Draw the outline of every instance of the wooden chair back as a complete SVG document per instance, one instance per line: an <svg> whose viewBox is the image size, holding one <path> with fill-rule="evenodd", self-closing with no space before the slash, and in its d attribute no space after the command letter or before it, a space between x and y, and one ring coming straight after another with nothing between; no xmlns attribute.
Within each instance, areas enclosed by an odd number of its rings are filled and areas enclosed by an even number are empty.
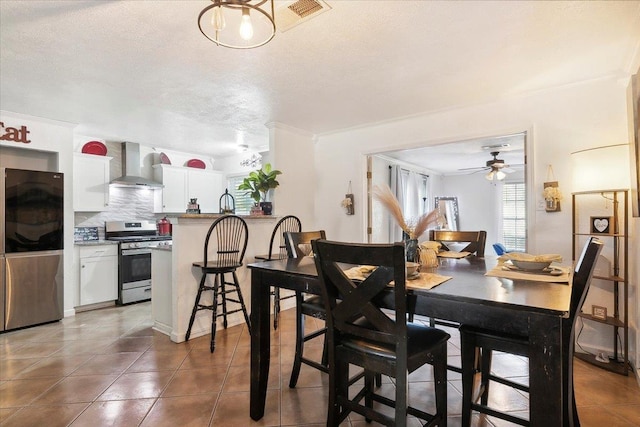
<svg viewBox="0 0 640 427"><path fill-rule="evenodd" d="M463 242L468 242L467 246L461 249L460 252L469 252L483 258L485 253L486 237L487 235L486 231L458 231L436 230L430 230L429 235L430 240L439 242L443 244L442 250L449 250L446 243Z"/></svg>
<svg viewBox="0 0 640 427"><path fill-rule="evenodd" d="M274 259L281 259L287 257L287 253L284 234L287 232L300 232L302 228L300 219L292 215L287 215L279 220L274 228L270 239L268 257L269 260Z"/></svg>
<svg viewBox="0 0 640 427"><path fill-rule="evenodd" d="M247 245L248 237L248 228L246 223L241 217L234 215L225 215L215 220L208 230L205 240L203 257L204 261L204 266L209 266L214 261L217 267L229 267L242 265Z"/></svg>
<svg viewBox="0 0 640 427"><path fill-rule="evenodd" d="M285 244L288 258L301 258L312 253L311 241L319 239L326 239L325 230L319 230L317 231L293 232L285 232Z"/></svg>
<svg viewBox="0 0 640 427"><path fill-rule="evenodd" d="M370 342L377 342L394 346L400 355L407 355L407 303L405 283L406 277L404 247L403 243L387 244L360 244L333 242L324 240L316 240L312 242L318 274L322 284L322 295L327 313L327 330L330 349L341 345L341 337L361 338ZM347 277L343 271L344 264L377 266L371 274L362 281L355 281ZM395 305L394 311L383 311L376 303L376 299L389 295L388 284L394 280L393 298ZM408 363L399 356L397 364ZM329 362L331 365L331 349ZM384 373L386 369L380 371Z"/></svg>

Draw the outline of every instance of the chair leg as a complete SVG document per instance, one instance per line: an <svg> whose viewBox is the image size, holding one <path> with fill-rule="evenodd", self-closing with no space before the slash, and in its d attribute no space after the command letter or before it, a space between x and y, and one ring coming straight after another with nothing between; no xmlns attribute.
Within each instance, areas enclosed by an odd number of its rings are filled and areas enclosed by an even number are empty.
<svg viewBox="0 0 640 427"><path fill-rule="evenodd" d="M212 304L212 322L211 331L210 352L213 353L215 348L215 340L217 320L217 309L218 299L220 284L220 275L216 273L214 283L214 292ZM223 295L223 302L224 300L224 293ZM223 315L226 316L226 313Z"/></svg>
<svg viewBox="0 0 640 427"><path fill-rule="evenodd" d="M224 273L220 273L221 278L220 283L220 291L222 294L222 302L223 326L226 330L228 326L227 317L226 286Z"/></svg>
<svg viewBox="0 0 640 427"><path fill-rule="evenodd" d="M488 403L489 387L490 381L489 379L492 360L492 350L483 348L481 352L481 358L480 362L481 368L481 404L486 406Z"/></svg>
<svg viewBox="0 0 640 427"><path fill-rule="evenodd" d="M205 282L206 278L206 273L203 273L202 276L197 294L195 300L187 331L185 337L185 341L189 341L191 331L195 318L196 314L198 310L198 306Z"/></svg>
<svg viewBox="0 0 640 427"><path fill-rule="evenodd" d="M289 386L291 388L295 388L301 368L304 342L304 331L305 317L302 313L302 304L303 300L302 293L296 291L296 342L295 353L293 367L290 379Z"/></svg>
<svg viewBox="0 0 640 427"><path fill-rule="evenodd" d="M448 367L446 362L447 358L447 345L445 342L438 351L434 352L434 362L433 364L436 400L436 416L439 417L438 427L447 427L447 371Z"/></svg>
<svg viewBox="0 0 640 427"><path fill-rule="evenodd" d="M274 330L277 330L279 317L280 307L280 288L276 287L275 286L273 296L274 294L273 308L274 318L273 322L273 326Z"/></svg>
<svg viewBox="0 0 640 427"><path fill-rule="evenodd" d="M234 270L232 273L238 297L245 320L249 334L251 336L251 324L250 320L242 294L240 287L239 281L237 275Z"/></svg>
<svg viewBox="0 0 640 427"><path fill-rule="evenodd" d="M463 390L462 403L462 418L461 422L462 426L470 426L471 420L474 378L475 372L474 366L475 352L475 340L467 335L461 333L461 347L462 369L462 386Z"/></svg>
<svg viewBox="0 0 640 427"><path fill-rule="evenodd" d="M341 411L341 407L339 403L340 396L343 400L348 398L348 363L340 362L336 361L335 366L329 366L329 393L327 419L327 427L336 427L340 425Z"/></svg>

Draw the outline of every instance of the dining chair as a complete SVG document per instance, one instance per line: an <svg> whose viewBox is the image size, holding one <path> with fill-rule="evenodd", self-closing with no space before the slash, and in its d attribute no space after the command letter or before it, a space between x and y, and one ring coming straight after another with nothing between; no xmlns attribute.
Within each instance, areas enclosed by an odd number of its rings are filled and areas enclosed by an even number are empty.
<svg viewBox="0 0 640 427"><path fill-rule="evenodd" d="M486 231L457 231L435 230L429 230L429 240L441 243L441 250L448 251L447 243L468 243L460 252L470 252L479 257L484 257L486 241ZM451 327L456 329L460 327L459 323L446 320L431 318L429 325L433 327L437 325ZM454 365L448 365L448 369L458 373L462 373L462 368ZM479 351L476 355L476 363L479 363L480 357Z"/></svg>
<svg viewBox="0 0 640 427"><path fill-rule="evenodd" d="M446 363L448 334L441 330L420 324L407 322L407 308L405 252L403 243L387 244L359 244L314 240L312 244L316 266L321 284L321 293L326 312L329 372L329 397L327 419L327 426L338 426L352 411L363 415L367 421L371 420L387 425L405 425L407 414L427 421L428 426L445 426L447 421L447 372ZM408 374L426 364L433 364L435 391L435 413L409 406L409 391ZM383 374L395 378L395 400L376 393L373 386L375 374ZM375 270L362 281L350 280L343 270L345 264L376 266ZM361 389L350 392L349 369L350 364L362 367L365 371L365 381L353 384ZM382 298L389 298L394 306L393 310L384 310L376 303ZM373 409L373 401L394 409L391 415ZM393 288L388 287L393 280Z"/></svg>
<svg viewBox="0 0 640 427"><path fill-rule="evenodd" d="M458 231L436 230L429 230L429 240L442 243L441 251L446 251L450 250L447 245L447 243L466 243L468 244L458 251L461 252L469 252L479 257L484 257L487 233L483 230L479 231Z"/></svg>
<svg viewBox="0 0 640 427"><path fill-rule="evenodd" d="M491 367L493 350L527 357L529 353L528 338L462 325L460 329L462 360L462 379L463 391L462 426L470 425L472 409L476 411L520 425L526 426L531 425L527 419L502 412L488 406L489 387L491 380L529 393L528 386L491 374ZM573 391L573 376L574 330L575 322L585 300L598 256L603 246L602 242L592 237L588 240L576 265L573 276L569 312L568 317L562 319L562 374L564 402L563 415L570 425L580 426ZM481 351L480 384L479 403L473 400L473 386L475 373L474 356L479 349Z"/></svg>
<svg viewBox="0 0 640 427"><path fill-rule="evenodd" d="M305 317L310 316L322 320L326 320L326 312L320 296L314 295L306 297L303 293L299 291L295 293L296 301L296 340L294 362L289 384L289 388L295 388L299 375L302 363L326 373L328 372L327 361L326 343L323 343L323 354L320 364L316 361L304 357L304 346L306 342L321 336L324 338L326 331L326 327L317 330L305 335ZM293 232L289 231L284 233L286 250L289 258L301 258L311 254L311 241L317 239L322 239L326 238L324 229L317 231Z"/></svg>
<svg viewBox="0 0 640 427"><path fill-rule="evenodd" d="M265 260L282 259L287 257L284 233L289 232L299 232L303 229L299 218L293 215L288 215L281 218L276 224L272 232L269 244L269 250L267 256L259 255L255 256L255 260ZM287 299L295 297L295 294L281 296L281 291L279 287L273 287L271 293L273 300L273 327L275 331L278 326L281 300Z"/></svg>
<svg viewBox="0 0 640 427"><path fill-rule="evenodd" d="M242 311L250 334L251 327L236 271L242 264L248 241L248 228L246 223L241 217L234 215L224 215L213 222L205 236L203 260L191 263L193 266L199 268L201 272L201 278L185 337L185 341L189 340L196 313L201 310L212 310L210 351L214 352L218 304L221 303L222 307L223 327L228 328L227 315ZM213 296L210 304L201 302L201 297L204 291L213 291ZM210 274L214 275L213 284L207 285L207 277ZM228 301L235 303L238 307L230 310L227 306ZM230 293L236 293L236 298L229 297ZM231 274L231 281L224 276Z"/></svg>

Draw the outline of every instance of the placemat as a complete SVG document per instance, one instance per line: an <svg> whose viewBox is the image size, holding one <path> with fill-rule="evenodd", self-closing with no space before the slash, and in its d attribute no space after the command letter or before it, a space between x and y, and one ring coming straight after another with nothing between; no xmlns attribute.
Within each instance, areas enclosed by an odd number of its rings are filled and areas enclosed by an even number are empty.
<svg viewBox="0 0 640 427"><path fill-rule="evenodd" d="M558 275L554 275L546 273L519 271L512 270L501 264L500 264L485 274L487 276L498 277L519 280L539 281L561 283L569 283L572 279L572 269L569 267L553 267L562 271L562 274Z"/></svg>
<svg viewBox="0 0 640 427"><path fill-rule="evenodd" d="M437 255L438 257L447 258L453 258L457 259L464 258L472 254L470 252L466 252L446 251L441 251L443 252L438 252Z"/></svg>
<svg viewBox="0 0 640 427"><path fill-rule="evenodd" d="M431 289L451 279L451 276L445 276L434 273L426 273L421 272L414 278L406 280L406 289L419 289L426 290ZM344 271L347 276L348 277L353 280L364 280L375 268L375 266L356 266L358 267L353 267ZM393 281L389 284L392 286L394 282Z"/></svg>

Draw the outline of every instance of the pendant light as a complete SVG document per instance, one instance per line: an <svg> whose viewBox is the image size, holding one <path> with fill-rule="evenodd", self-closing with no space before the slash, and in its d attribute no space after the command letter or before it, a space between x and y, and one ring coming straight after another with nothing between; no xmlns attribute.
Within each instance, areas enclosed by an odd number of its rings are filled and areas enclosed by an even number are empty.
<svg viewBox="0 0 640 427"><path fill-rule="evenodd" d="M198 26L203 35L218 45L236 49L248 49L261 46L269 42L275 36L274 4L273 0L212 0L212 4L206 7L200 14L198 20Z"/></svg>

